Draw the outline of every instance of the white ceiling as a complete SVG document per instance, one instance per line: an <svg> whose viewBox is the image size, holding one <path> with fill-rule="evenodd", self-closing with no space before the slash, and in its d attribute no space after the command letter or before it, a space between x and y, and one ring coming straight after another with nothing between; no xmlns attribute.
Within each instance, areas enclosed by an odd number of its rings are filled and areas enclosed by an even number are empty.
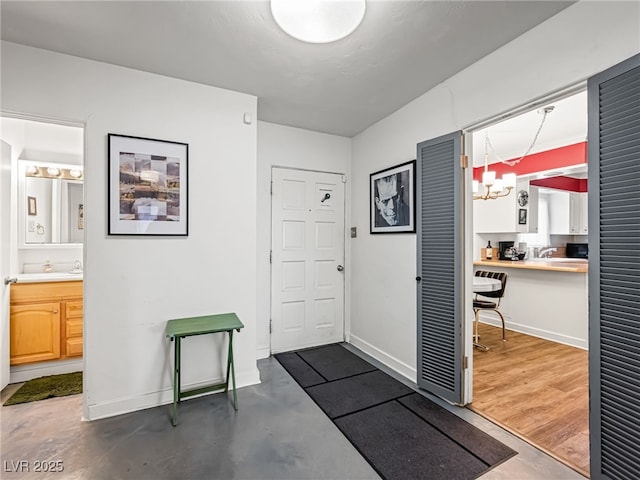
<svg viewBox="0 0 640 480"><path fill-rule="evenodd" d="M542 127L533 147L529 153L535 153L581 142L585 142L587 138L587 93L586 90L558 101L550 102L541 107L487 127L473 132L473 151L472 155L474 166L484 165L485 145L485 134L487 133L493 150L488 148L488 163L494 163L503 160L511 160L520 158L526 153L533 141L543 119L541 111L545 107L554 106L553 111L547 114Z"/></svg>
<svg viewBox="0 0 640 480"><path fill-rule="evenodd" d="M1 39L18 43L256 95L258 99L258 118L265 121L351 137L388 115L456 73L567 7L573 1L419 1L369 0L363 23L351 36L331 44L307 44L289 37L276 26L266 1L19 1L1 0Z"/></svg>

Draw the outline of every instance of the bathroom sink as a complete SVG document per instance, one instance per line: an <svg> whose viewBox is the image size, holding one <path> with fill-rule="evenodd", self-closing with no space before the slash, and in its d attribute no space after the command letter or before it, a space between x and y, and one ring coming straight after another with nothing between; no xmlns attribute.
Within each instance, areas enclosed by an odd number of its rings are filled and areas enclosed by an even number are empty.
<svg viewBox="0 0 640 480"><path fill-rule="evenodd" d="M81 280L83 279L82 273L49 272L42 272L40 273L24 273L16 275L18 283L50 282Z"/></svg>

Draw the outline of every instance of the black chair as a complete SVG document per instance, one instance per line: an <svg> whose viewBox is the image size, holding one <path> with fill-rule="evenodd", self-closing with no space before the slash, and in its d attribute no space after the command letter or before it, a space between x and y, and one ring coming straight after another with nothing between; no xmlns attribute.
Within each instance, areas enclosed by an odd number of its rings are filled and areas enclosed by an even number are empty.
<svg viewBox="0 0 640 480"><path fill-rule="evenodd" d="M479 312L482 310L490 310L495 312L500 317L502 324L502 340L506 342L505 320L503 315L499 310L501 298L504 296L508 274L501 272L495 272L479 270L475 272L475 276L492 278L500 281L501 285L500 289L492 291L482 292L474 292L473 306L474 314L474 337L477 342L478 335ZM485 298L492 300L485 300Z"/></svg>

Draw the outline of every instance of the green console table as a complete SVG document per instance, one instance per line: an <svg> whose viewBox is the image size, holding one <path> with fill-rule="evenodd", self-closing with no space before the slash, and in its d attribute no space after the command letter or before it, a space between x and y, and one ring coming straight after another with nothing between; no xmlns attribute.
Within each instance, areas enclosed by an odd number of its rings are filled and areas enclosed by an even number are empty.
<svg viewBox="0 0 640 480"><path fill-rule="evenodd" d="M244 326L235 313L222 314L193 317L169 320L166 325L165 334L171 341L175 340L174 349L175 360L174 365L174 383L173 394L172 425L177 426L177 404L184 398L204 393L222 389L227 393L229 386L229 378L231 374L233 393L233 408L237 410L236 386L233 355L233 330L240 331ZM181 340L185 337L205 334L220 333L228 332L229 337L226 380L225 382L199 388L183 392L181 390Z"/></svg>

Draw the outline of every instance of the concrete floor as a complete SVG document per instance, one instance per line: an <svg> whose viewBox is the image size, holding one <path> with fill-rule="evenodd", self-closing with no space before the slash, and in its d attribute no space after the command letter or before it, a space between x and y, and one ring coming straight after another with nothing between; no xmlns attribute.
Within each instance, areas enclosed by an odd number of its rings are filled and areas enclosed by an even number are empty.
<svg viewBox="0 0 640 480"><path fill-rule="evenodd" d="M185 401L180 406L179 425L171 427L169 405L91 422L81 422L82 396L78 395L0 408L1 420L1 478L9 479L173 479L378 479L378 475L333 424L279 364L275 359L269 358L258 362L262 383L238 390L239 411L235 413L225 394L216 394ZM428 395L432 399L517 450L519 454L481 477L483 480L514 479L584 479L581 475L465 408L452 407ZM39 461L55 469L63 466L63 472L35 472ZM410 386L408 381L393 375Z"/></svg>

